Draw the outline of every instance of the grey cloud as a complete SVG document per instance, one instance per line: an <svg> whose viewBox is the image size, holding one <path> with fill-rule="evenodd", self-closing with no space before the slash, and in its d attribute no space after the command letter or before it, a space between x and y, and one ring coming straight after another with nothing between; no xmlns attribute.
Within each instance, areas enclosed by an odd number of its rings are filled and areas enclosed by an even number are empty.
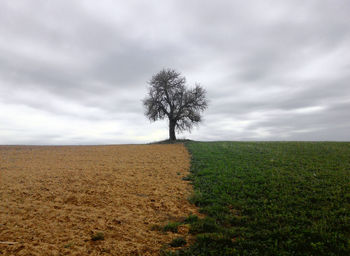
<svg viewBox="0 0 350 256"><path fill-rule="evenodd" d="M0 6L0 106L7 111L0 114L0 143L55 144L108 144L109 138L114 143L143 142L166 138L166 121L152 125L143 115L141 100L145 95L148 81L154 73L165 67L175 68L184 74L190 82L198 80L207 90L210 106L204 116L204 123L190 133L179 135L204 140L348 140L350 90L348 85L350 66L350 15L350 4L346 1L264 1L218 1L150 1L143 3L136 1L121 2L69 1L37 1L35 5L30 2L3 1ZM21 117L42 122L54 122L58 128L33 123L26 125ZM73 131L67 131L72 123Z"/></svg>

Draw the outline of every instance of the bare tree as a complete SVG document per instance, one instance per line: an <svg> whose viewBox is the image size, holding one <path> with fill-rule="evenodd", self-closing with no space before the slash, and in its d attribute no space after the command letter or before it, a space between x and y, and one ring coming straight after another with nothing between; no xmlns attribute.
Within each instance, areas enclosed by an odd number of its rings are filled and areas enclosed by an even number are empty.
<svg viewBox="0 0 350 256"><path fill-rule="evenodd" d="M191 131L193 124L197 124L202 121L200 113L206 109L208 104L206 97L206 91L197 83L193 89L186 89L186 78L176 71L172 69L164 69L153 76L149 82L149 89L147 97L143 100L143 104L146 110L145 114L152 122L161 119L168 118L169 122L169 140L176 140L175 130L181 132L187 130Z"/></svg>

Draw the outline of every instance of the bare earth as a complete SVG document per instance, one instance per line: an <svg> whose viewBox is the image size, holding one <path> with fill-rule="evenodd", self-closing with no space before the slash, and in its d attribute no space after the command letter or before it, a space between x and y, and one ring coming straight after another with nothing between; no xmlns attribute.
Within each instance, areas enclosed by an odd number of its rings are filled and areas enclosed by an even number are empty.
<svg viewBox="0 0 350 256"><path fill-rule="evenodd" d="M123 145L119 146L61 146L50 147L22 146L0 146L0 255L158 255L160 247L180 235L169 233L163 234L158 231L152 231L152 225L161 224L196 212L196 208L188 203L187 199L191 192L191 186L181 178L187 175L190 162L188 153L183 145ZM91 236L97 232L103 232L106 240L92 241ZM15 242L15 244L7 244L2 242Z"/></svg>

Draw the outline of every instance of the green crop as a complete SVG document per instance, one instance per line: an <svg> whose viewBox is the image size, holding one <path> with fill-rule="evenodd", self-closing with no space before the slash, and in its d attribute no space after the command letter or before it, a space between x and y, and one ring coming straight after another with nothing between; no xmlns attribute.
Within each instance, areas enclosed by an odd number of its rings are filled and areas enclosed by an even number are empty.
<svg viewBox="0 0 350 256"><path fill-rule="evenodd" d="M190 248L179 251L177 255L333 255L350 255L350 143L316 142L213 142L209 143L195 142L188 142L186 145L192 156L190 181L193 183L195 191L190 201L199 207L201 211L208 216L204 219L190 217L191 228L190 232L196 235L196 241Z"/></svg>

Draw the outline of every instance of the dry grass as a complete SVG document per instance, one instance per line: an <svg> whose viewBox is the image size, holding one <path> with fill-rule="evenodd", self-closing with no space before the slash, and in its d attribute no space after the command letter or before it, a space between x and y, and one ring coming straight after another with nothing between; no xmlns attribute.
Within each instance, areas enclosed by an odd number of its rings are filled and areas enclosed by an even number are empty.
<svg viewBox="0 0 350 256"><path fill-rule="evenodd" d="M183 145L138 145L116 146L73 146L51 147L19 146L0 146L0 241L17 242L13 244L0 244L0 255L152 255L157 255L163 243L169 243L177 235L171 233L165 234L151 230L152 225L159 224L196 212L195 208L189 204L186 200L191 191L190 185L181 179L188 174L190 161L189 156ZM93 241L92 237L101 232L105 238Z"/></svg>

